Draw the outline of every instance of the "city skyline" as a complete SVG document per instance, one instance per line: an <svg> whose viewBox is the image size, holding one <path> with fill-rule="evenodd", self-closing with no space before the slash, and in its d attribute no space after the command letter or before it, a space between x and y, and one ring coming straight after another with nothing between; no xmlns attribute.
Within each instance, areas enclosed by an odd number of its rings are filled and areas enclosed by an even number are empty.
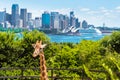
<svg viewBox="0 0 120 80"><path fill-rule="evenodd" d="M11 13L11 8L12 4L19 4L19 7L23 8L27 8L28 12L31 12L33 15L33 17L41 17L42 13L45 11L50 11L48 12L55 11L56 11L62 14L67 14L69 17L69 13L70 11L74 11L74 12L76 16L77 17L78 17L80 21L86 20L88 23L93 24L96 26L102 26L104 22L107 25L105 26L112 27L120 27L120 21L119 23L120 19L119 17L120 15L120 1L118 0L114 1L116 0L102 0L98 1L94 0L68 0L70 1L66 0L65 1L63 0L51 0L51 2L50 2L47 0L42 1L38 0L33 1L23 0L3 0L5 1L0 1L0 11L2 11L2 9L6 8L6 11L9 13Z"/></svg>

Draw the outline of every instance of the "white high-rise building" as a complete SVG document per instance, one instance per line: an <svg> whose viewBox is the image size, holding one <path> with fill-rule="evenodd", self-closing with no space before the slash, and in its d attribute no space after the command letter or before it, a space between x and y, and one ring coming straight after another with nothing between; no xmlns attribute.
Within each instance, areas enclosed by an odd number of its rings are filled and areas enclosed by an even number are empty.
<svg viewBox="0 0 120 80"><path fill-rule="evenodd" d="M59 29L59 12L51 12L51 28L58 29Z"/></svg>
<svg viewBox="0 0 120 80"><path fill-rule="evenodd" d="M35 20L35 28L40 28L41 26L41 19L38 17L36 17Z"/></svg>
<svg viewBox="0 0 120 80"><path fill-rule="evenodd" d="M59 20L55 19L54 22L54 29L59 29Z"/></svg>
<svg viewBox="0 0 120 80"><path fill-rule="evenodd" d="M23 20L21 19L20 18L18 23L20 24L18 24L19 28L23 28Z"/></svg>

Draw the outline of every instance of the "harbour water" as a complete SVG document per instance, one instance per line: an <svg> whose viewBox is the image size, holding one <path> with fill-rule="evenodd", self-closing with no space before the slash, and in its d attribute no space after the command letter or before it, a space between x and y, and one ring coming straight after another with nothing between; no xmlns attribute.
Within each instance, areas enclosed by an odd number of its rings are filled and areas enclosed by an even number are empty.
<svg viewBox="0 0 120 80"><path fill-rule="evenodd" d="M92 33L85 33L78 36L79 35L58 35L48 34L49 39L50 37L51 42L57 42L58 43L63 42L67 42L78 43L82 40L91 40L96 41L101 39L105 36L110 35L110 32L109 34L107 33L102 34Z"/></svg>

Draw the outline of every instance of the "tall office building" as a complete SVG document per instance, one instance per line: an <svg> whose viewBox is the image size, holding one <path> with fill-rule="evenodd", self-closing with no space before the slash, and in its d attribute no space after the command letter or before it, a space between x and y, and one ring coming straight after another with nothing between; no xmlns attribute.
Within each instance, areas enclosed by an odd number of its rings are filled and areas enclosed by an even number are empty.
<svg viewBox="0 0 120 80"><path fill-rule="evenodd" d="M49 13L45 11L42 15L42 27L45 28L50 28L50 14Z"/></svg>
<svg viewBox="0 0 120 80"><path fill-rule="evenodd" d="M0 13L0 23L2 26L3 27L7 27L5 26L6 16L6 10L1 12Z"/></svg>
<svg viewBox="0 0 120 80"><path fill-rule="evenodd" d="M78 28L80 27L80 23L78 19L79 18L76 18L75 23L75 27Z"/></svg>
<svg viewBox="0 0 120 80"><path fill-rule="evenodd" d="M30 21L32 18L32 13L27 13L27 21Z"/></svg>
<svg viewBox="0 0 120 80"><path fill-rule="evenodd" d="M39 17L36 17L35 20L34 24L35 22L35 28L40 28L41 26L41 21Z"/></svg>
<svg viewBox="0 0 120 80"><path fill-rule="evenodd" d="M73 26L74 24L74 12L72 10L70 13L70 26Z"/></svg>
<svg viewBox="0 0 120 80"><path fill-rule="evenodd" d="M6 15L5 11L1 12L0 13L0 23L4 23L6 19Z"/></svg>
<svg viewBox="0 0 120 80"><path fill-rule="evenodd" d="M23 27L27 27L27 9L21 9L20 12L20 17L23 21Z"/></svg>
<svg viewBox="0 0 120 80"><path fill-rule="evenodd" d="M88 28L88 23L84 20L82 23L82 28Z"/></svg>
<svg viewBox="0 0 120 80"><path fill-rule="evenodd" d="M70 27L69 26L69 20L70 20L68 16L66 15L65 14L63 20L64 18L64 28Z"/></svg>
<svg viewBox="0 0 120 80"><path fill-rule="evenodd" d="M18 26L19 22L18 24L19 20L19 8L18 4L13 4L12 7L12 24L14 27L18 27Z"/></svg>
<svg viewBox="0 0 120 80"><path fill-rule="evenodd" d="M23 27L23 20L21 19L19 19L18 23L18 27L21 28Z"/></svg>
<svg viewBox="0 0 120 80"><path fill-rule="evenodd" d="M58 29L59 29L59 12L51 12L51 28Z"/></svg>
<svg viewBox="0 0 120 80"><path fill-rule="evenodd" d="M12 20L11 22L12 18L12 15L8 13L6 13L6 21L7 21L11 24L12 24Z"/></svg>
<svg viewBox="0 0 120 80"><path fill-rule="evenodd" d="M60 22L59 26L61 30L65 29L65 28L69 27L69 22L70 20L68 16L66 15L60 14L59 19L59 24Z"/></svg>

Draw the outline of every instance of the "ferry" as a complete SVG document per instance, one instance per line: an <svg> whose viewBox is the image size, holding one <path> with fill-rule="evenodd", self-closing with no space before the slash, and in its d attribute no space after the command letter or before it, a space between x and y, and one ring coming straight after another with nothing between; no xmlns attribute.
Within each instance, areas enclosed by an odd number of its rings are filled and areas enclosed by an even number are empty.
<svg viewBox="0 0 120 80"><path fill-rule="evenodd" d="M83 28L79 29L79 32L82 33L96 33L101 34L102 33L99 29L91 27L89 28L84 28L86 29Z"/></svg>

